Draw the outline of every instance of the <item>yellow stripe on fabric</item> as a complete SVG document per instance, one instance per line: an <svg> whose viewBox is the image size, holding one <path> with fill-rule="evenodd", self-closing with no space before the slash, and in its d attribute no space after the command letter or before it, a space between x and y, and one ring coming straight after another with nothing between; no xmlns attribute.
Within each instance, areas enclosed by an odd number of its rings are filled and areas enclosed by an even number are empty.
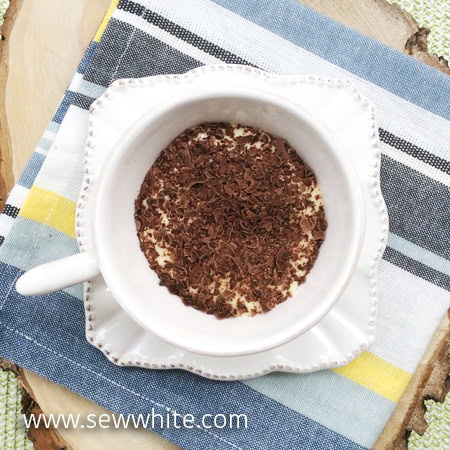
<svg viewBox="0 0 450 450"><path fill-rule="evenodd" d="M106 14L97 31L95 35L93 40L96 42L99 42L112 15L119 2L119 0L112 0Z"/></svg>
<svg viewBox="0 0 450 450"><path fill-rule="evenodd" d="M75 227L74 229L76 203L53 192L33 185L20 211L19 215L26 218L42 223L58 230L70 236L75 238Z"/></svg>
<svg viewBox="0 0 450 450"><path fill-rule="evenodd" d="M366 351L364 352L348 365L339 368L333 369L335 372L373 391L383 397L397 403L406 388L411 378L411 374L396 366L371 353Z"/></svg>

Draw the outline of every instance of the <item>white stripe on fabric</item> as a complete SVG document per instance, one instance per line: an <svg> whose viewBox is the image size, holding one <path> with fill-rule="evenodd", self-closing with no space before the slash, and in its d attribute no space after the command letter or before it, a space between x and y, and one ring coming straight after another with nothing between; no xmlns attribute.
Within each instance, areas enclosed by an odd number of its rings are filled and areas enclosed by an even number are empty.
<svg viewBox="0 0 450 450"><path fill-rule="evenodd" d="M83 79L83 74L76 72L72 79L72 80L68 88L68 90L74 92L78 92L78 88L80 84Z"/></svg>
<svg viewBox="0 0 450 450"><path fill-rule="evenodd" d="M388 246L404 255L421 263L433 269L450 277L450 261L411 242L393 233L389 233Z"/></svg>
<svg viewBox="0 0 450 450"><path fill-rule="evenodd" d="M79 93L83 95L88 96L92 98L97 98L101 96L104 92L106 88L97 84L84 80L83 75L77 72L69 86L68 90Z"/></svg>
<svg viewBox="0 0 450 450"><path fill-rule="evenodd" d="M8 235L16 219L12 217L5 214L0 214L0 236L5 237Z"/></svg>
<svg viewBox="0 0 450 450"><path fill-rule="evenodd" d="M218 64L222 61L213 56L197 48L165 31L164 30L149 23L142 18L128 12L118 9L117 8L112 17L116 19L129 24L135 27L149 35L185 54L205 64Z"/></svg>
<svg viewBox="0 0 450 450"><path fill-rule="evenodd" d="M12 190L8 197L7 204L8 204L15 207L20 209L22 206L29 192L29 189L18 184L16 184Z"/></svg>
<svg viewBox="0 0 450 450"><path fill-rule="evenodd" d="M8 204L19 209L21 208L29 192L29 189L20 185L16 183L9 194L7 201L7 205ZM0 236L6 239L15 221L15 218L4 214L0 214Z"/></svg>
<svg viewBox="0 0 450 450"><path fill-rule="evenodd" d="M46 129L42 137L43 139L47 139L49 141L53 141L56 135L57 134L53 132L48 129Z"/></svg>
<svg viewBox="0 0 450 450"><path fill-rule="evenodd" d="M430 178L431 179L450 187L450 175L414 157L385 143L381 142L381 150L383 154L400 163L411 168L416 171Z"/></svg>
<svg viewBox="0 0 450 450"><path fill-rule="evenodd" d="M35 152L45 156L47 156L47 155L49 151L50 150L47 150L43 148L38 146L37 148L36 146Z"/></svg>
<svg viewBox="0 0 450 450"><path fill-rule="evenodd" d="M177 8L173 8L170 2L151 2L151 9L159 14L207 40L231 52L253 64L265 70L279 73L316 74L326 77L350 78L358 87L377 107L380 124L383 128L420 147L425 147L431 153L450 160L450 152L448 148L448 132L449 122L441 117L425 110L309 52L228 10L207 0L198 0L194 9L191 0L177 0ZM136 2L148 8L148 2L142 1ZM139 28L142 22L131 23ZM186 53L195 58L193 53ZM177 39L172 37L170 43ZM274 48L278 51L267 51ZM402 124L396 127L393 123Z"/></svg>
<svg viewBox="0 0 450 450"><path fill-rule="evenodd" d="M57 135L40 171L37 176L34 184L45 189L52 191L73 201L77 201L82 179L83 153L87 132L88 124L88 111L82 109L75 106L71 105L68 110Z"/></svg>
<svg viewBox="0 0 450 450"><path fill-rule="evenodd" d="M376 339L369 349L370 352L399 367L410 373L414 372L421 356L428 346L436 326L442 318L442 312L448 308L448 292L382 259L379 268L379 298L378 315L376 325Z"/></svg>

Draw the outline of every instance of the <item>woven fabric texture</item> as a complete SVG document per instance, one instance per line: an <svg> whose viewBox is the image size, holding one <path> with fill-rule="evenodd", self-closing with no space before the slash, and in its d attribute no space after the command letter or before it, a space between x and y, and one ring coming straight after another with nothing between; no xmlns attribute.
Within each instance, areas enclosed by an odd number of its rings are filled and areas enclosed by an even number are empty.
<svg viewBox="0 0 450 450"><path fill-rule="evenodd" d="M21 414L22 405L21 404L21 396L16 376L13 372L6 370L0 370L0 448L3 450L33 450L33 443L27 438L25 423Z"/></svg>
<svg viewBox="0 0 450 450"><path fill-rule="evenodd" d="M439 403L432 400L425 400L425 406L426 410L425 415L425 419L428 423L428 427L423 436L418 435L417 433L413 431L410 436L408 442L408 450L420 450L424 449L445 450L450 448L450 395L449 393L443 403Z"/></svg>
<svg viewBox="0 0 450 450"><path fill-rule="evenodd" d="M450 78L318 14L294 0L196 0L194 9L191 0L161 2L154 0L116 0L87 51L63 99L21 178L11 193L0 219L0 354L5 357L56 382L109 409L121 413L175 412L200 417L204 413L248 414L249 429L207 429L198 423L196 429L154 429L160 434L187 449L261 449L265 448L340 449L371 448L395 407L450 302L450 212L450 126ZM89 107L114 79L183 72L209 63L248 64L270 72L302 74L349 79L376 105L382 153L381 182L390 217L389 244L379 268L379 303L376 339L372 346L348 366L306 375L274 374L242 382L220 382L208 380L180 371L155 371L114 366L85 341L82 286L30 299L21 297L14 288L18 276L35 265L78 252L74 229L75 206L81 183L84 146L86 139Z"/></svg>
<svg viewBox="0 0 450 450"><path fill-rule="evenodd" d="M427 43L429 52L444 58L450 62L450 2L447 0L388 0L389 2L398 4L412 15L421 27L429 28L430 32Z"/></svg>

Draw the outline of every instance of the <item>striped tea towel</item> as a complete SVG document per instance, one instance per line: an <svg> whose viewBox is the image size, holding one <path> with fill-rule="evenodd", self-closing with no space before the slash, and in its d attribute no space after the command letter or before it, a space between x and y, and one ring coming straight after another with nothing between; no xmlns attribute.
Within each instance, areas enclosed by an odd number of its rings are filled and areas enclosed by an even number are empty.
<svg viewBox="0 0 450 450"><path fill-rule="evenodd" d="M161 435L188 449L356 449L372 447L399 399L450 302L450 101L450 78L318 14L293 0L171 0L122 0L114 3L85 55L53 119L11 195L1 217L0 338L1 355L64 386L113 411L127 413L174 410L181 414L247 414L249 428L195 429L154 429ZM116 367L85 341L81 286L31 299L18 296L13 284L22 273L35 265L77 252L74 236L74 211L82 176L81 169L89 105L117 78L185 72L200 65L219 62L249 64L271 72L349 78L377 106L382 144L382 188L389 211L391 232L386 253L379 269L379 310L375 343L347 367L305 375L273 374L242 382L217 382L179 371L158 371Z"/></svg>

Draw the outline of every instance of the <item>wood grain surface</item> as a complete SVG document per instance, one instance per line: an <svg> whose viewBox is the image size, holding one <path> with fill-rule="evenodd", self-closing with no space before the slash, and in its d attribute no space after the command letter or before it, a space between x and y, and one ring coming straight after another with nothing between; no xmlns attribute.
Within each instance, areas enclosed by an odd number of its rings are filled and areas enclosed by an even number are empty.
<svg viewBox="0 0 450 450"><path fill-rule="evenodd" d="M101 21L109 5L109 0L13 0L3 30L6 40L0 43L0 201L4 201L8 192L24 167L52 116L85 50ZM420 30L415 21L398 7L389 4L384 0L302 0L302 2L338 21L396 49L410 54L442 71L449 71L437 58L428 54L425 47L427 30ZM444 392L445 355L448 350L449 324L448 318L443 320L422 362L375 447L380 450L404 447L405 429L422 426L418 410L425 395L443 396ZM178 448L155 434L141 430L61 430L59 439L39 435L36 448L49 449L62 448L63 444L76 450L107 448L111 450L128 448L173 449ZM22 381L45 413L80 413L82 417L90 413L107 413L102 408L63 388L28 371L23 371Z"/></svg>

